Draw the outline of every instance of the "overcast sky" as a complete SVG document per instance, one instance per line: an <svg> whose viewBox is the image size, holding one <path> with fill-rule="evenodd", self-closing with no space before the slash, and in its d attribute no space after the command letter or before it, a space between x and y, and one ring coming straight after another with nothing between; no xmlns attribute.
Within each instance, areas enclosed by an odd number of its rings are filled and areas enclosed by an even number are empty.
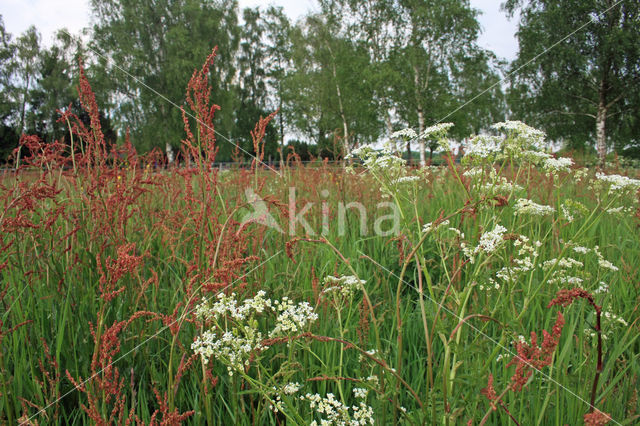
<svg viewBox="0 0 640 426"><path fill-rule="evenodd" d="M64 27L73 33L78 32L89 23L89 8L87 0L1 0L0 5L0 13L3 18L6 28L14 37L23 31L31 25L35 25L41 33L45 44L50 44L55 30ZM516 20L509 21L499 7L503 0L471 0L471 6L482 11L479 19L484 32L480 38L480 45L495 52L498 56L509 60L514 59L517 51L517 42L514 36L516 29ZM296 19L311 10L318 10L314 0L239 0L241 7L273 4L283 6L285 11L291 18Z"/></svg>

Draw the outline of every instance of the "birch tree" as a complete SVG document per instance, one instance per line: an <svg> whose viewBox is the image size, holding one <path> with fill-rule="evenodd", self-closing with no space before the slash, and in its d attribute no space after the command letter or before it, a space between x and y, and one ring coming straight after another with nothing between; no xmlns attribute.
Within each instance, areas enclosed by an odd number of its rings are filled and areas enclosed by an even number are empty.
<svg viewBox="0 0 640 426"><path fill-rule="evenodd" d="M638 114L640 107L640 3L636 1L594 0L508 0L504 6L508 13L521 12L518 34L520 49L514 68L524 67L513 77L511 99L514 111L532 123L546 130L551 138L562 139L574 148L594 140L600 164L604 165L607 152L614 139L620 148L637 142ZM526 66L529 61L548 47L546 52ZM578 30L559 44L561 38L574 30Z"/></svg>

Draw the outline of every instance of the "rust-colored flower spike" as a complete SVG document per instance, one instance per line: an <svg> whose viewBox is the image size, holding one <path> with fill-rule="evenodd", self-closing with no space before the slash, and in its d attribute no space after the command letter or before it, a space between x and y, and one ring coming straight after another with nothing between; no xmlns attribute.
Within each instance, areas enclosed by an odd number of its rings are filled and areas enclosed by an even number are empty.
<svg viewBox="0 0 640 426"><path fill-rule="evenodd" d="M101 297L108 302L124 291L125 287L123 286L116 288L119 280L127 273L134 273L142 262L142 256L137 256L134 254L136 246L135 243L127 243L117 247L117 258L115 259L108 257L105 262L106 274L100 263L100 255L97 256L98 264L98 268L100 273L99 286Z"/></svg>
<svg viewBox="0 0 640 426"><path fill-rule="evenodd" d="M599 426L606 425L612 419L609 415L598 410L584 415L584 422L585 426Z"/></svg>
<svg viewBox="0 0 640 426"><path fill-rule="evenodd" d="M209 83L209 72L217 53L217 46L215 46L200 70L194 70L193 74L188 84L186 92L186 100L197 121L198 135L200 136L196 139L191 131L188 117L185 109L181 107L185 131L187 136L183 143L188 154L198 160L204 153L204 165L211 166L215 159L218 149L215 144L216 140L213 120L215 112L221 108L215 104L210 104L211 87Z"/></svg>
<svg viewBox="0 0 640 426"><path fill-rule="evenodd" d="M79 99L83 108L90 117L90 127L91 131L86 135L89 139L84 143L87 143L88 151L92 153L95 165L102 165L106 159L106 146L104 136L101 127L99 109L93 91L85 73L82 61L79 59L79 65L80 75L79 84L77 88Z"/></svg>
<svg viewBox="0 0 640 426"><path fill-rule="evenodd" d="M494 410L496 410L496 406L492 403L497 399L497 394L493 385L493 383L494 379L492 374L489 374L487 387L481 390L481 394L485 396L488 400L492 402L491 407Z"/></svg>
<svg viewBox="0 0 640 426"><path fill-rule="evenodd" d="M568 290L564 289L557 292L556 297L549 303L547 307L549 308L555 305L559 305L563 307L566 307L572 304L576 299L581 298L586 299L594 308L599 315L601 312L601 307L596 304L593 297L590 293L583 289L577 288Z"/></svg>
<svg viewBox="0 0 640 426"><path fill-rule="evenodd" d="M168 396L166 391L162 395L154 385L152 389L158 403L159 408L155 410L151 417L150 425L178 425L183 423L186 419L195 414L195 410L192 410L181 413L175 407L172 411L167 403Z"/></svg>
<svg viewBox="0 0 640 426"><path fill-rule="evenodd" d="M518 342L516 346L517 353L507 366L516 365L516 370L511 379L513 391L521 391L532 374L532 367L538 370L550 364L552 360L553 353L558 345L560 336L565 322L562 314L559 312L551 333L543 331L543 344L538 348L537 341L537 336L534 331L531 334L531 345L523 342Z"/></svg>
<svg viewBox="0 0 640 426"><path fill-rule="evenodd" d="M265 143L264 138L267 127L269 123L275 116L279 112L279 108L266 117L260 117L258 122L256 124L254 130L250 131L253 143L255 153L255 157L252 162L252 168L256 168L259 162L262 162L264 158L264 147Z"/></svg>

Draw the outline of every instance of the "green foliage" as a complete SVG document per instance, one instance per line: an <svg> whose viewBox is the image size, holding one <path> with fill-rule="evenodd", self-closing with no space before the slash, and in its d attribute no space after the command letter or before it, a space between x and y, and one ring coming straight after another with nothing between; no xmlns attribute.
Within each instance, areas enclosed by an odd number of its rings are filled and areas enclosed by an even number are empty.
<svg viewBox="0 0 640 426"><path fill-rule="evenodd" d="M143 2L123 2L118 0L92 1L92 8L96 23L92 43L100 54L110 58L108 62L102 61L103 72L98 79L109 83L117 126L122 132L125 126L130 126L135 140L139 147L144 150L158 147L164 150L166 144L179 148L183 134L181 112L166 101L159 98L157 92L179 106L184 104L185 83L194 70L214 46L218 45L217 77L212 79L214 99L222 108L218 116L217 130L227 138L233 126L233 112L238 105L232 83L235 73L232 65L239 40L239 30L236 12L237 2L203 2L192 0L165 0L154 3L153 7Z"/></svg>
<svg viewBox="0 0 640 426"><path fill-rule="evenodd" d="M211 97L221 108L215 119L219 162L233 160L236 145L244 158L254 150L250 134L259 118L280 110L265 132L265 158L277 159L288 138L296 138L318 145L318 152L336 159L357 146L384 139L398 127L423 127L447 115L465 100L493 84L497 79L495 58L476 44L479 28L475 11L463 2L448 0L424 3L389 0L375 3L332 0L320 1L320 11L293 24L280 7L239 10L237 1L162 0L152 4L119 0L91 1L94 23L87 46L62 31L52 46L41 47L36 29L31 29L13 42L3 27L0 60L4 61L0 83L3 88L0 109L5 124L20 133L22 129L42 136L46 141L62 140L66 135L63 123L56 123L57 109L71 104L77 79L77 59L82 57L99 102L114 129L114 137L122 140L128 127L139 151L180 149L183 129L179 107L185 106L184 83L214 45L218 47ZM455 111L451 120L458 122L453 136L461 137L501 118L505 106L498 86L474 103L474 113Z"/></svg>
<svg viewBox="0 0 640 426"><path fill-rule="evenodd" d="M594 144L597 136L596 123L599 111L605 111L606 131L604 143L620 152L628 145L637 145L640 122L637 112L640 108L640 34L637 30L640 20L640 2L623 1L613 7L614 1L553 0L509 0L503 5L511 15L519 10L521 18L518 34L520 49L517 59L510 68L516 71L511 80L509 103L516 118L524 120L545 130L551 139L564 141L570 148L581 148L586 144ZM574 30L578 30L560 43L562 37Z"/></svg>

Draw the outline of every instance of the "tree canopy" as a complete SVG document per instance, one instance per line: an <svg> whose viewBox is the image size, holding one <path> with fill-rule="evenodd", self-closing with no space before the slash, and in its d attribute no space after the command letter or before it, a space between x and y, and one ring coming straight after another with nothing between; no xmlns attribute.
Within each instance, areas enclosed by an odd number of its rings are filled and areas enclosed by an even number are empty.
<svg viewBox="0 0 640 426"><path fill-rule="evenodd" d="M615 148L619 151L638 143L640 96L640 3L635 1L593 0L509 0L503 5L508 13L520 12L521 19L517 35L520 46L518 57L512 66L515 71L511 82L510 105L514 113L530 123L545 129L551 138L564 140L569 147L580 148L591 146L595 142L602 163L608 148ZM557 32L560 27L567 35Z"/></svg>
<svg viewBox="0 0 640 426"><path fill-rule="evenodd" d="M180 107L185 106L185 89L191 75L215 45L219 50L210 75L213 101L221 107L215 118L220 161L230 161L236 152L253 153L250 132L259 119L279 110L265 131L265 159L275 159L301 143L317 145L312 151L322 156L339 157L363 143L382 142L399 129L411 127L420 135L425 128L444 120L456 123L449 135L457 139L486 130L489 124L511 116L545 129L552 140L562 140L570 149L591 147L597 139L601 155L609 148L621 152L638 145L638 125L640 57L639 3L630 1L560 0L508 0L502 5L508 14L520 13L518 37L520 49L507 85L500 83L504 65L492 52L479 47L479 11L472 8L468 0L320 0L318 9L294 22L278 7L240 9L236 1L159 0L152 2L115 0L91 0L93 23L83 39L61 30L53 43L44 46L35 27L13 38L0 19L0 154L4 162L21 133L36 133L46 141L63 140L66 134L64 123L57 123L58 110L77 103L78 61L81 57L103 113L104 127L111 130L112 140L122 140L128 128L138 151L154 149L177 151L185 134ZM423 164L428 161L436 142L420 138L407 144L408 157L415 142ZM558 28L565 28L572 35L559 43Z"/></svg>

